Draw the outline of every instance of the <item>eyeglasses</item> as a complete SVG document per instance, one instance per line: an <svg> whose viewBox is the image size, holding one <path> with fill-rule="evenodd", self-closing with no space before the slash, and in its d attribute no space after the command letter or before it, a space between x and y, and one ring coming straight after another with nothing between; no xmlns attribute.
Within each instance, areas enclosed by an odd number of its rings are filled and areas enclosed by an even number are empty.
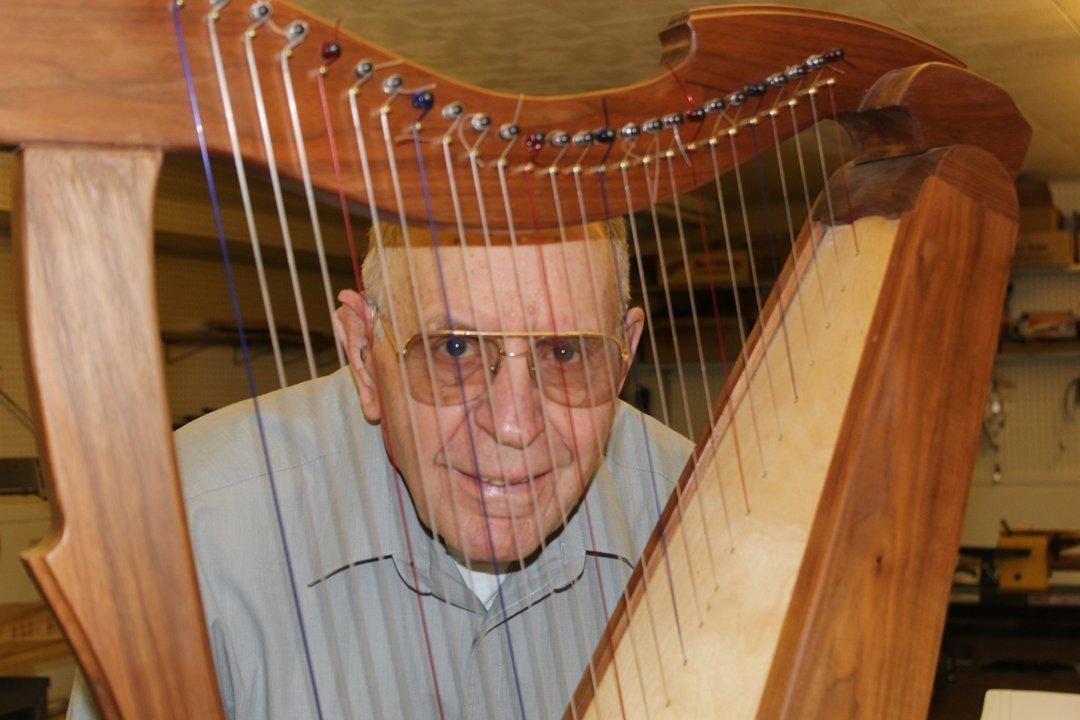
<svg viewBox="0 0 1080 720"><path fill-rule="evenodd" d="M522 332L444 331L426 333L413 336L400 348L389 325L379 316L394 351L402 358L409 384L410 393L417 402L433 405L460 405L476 399L485 393L498 372L503 358L525 357L546 398L556 403L572 407L592 407L610 402L617 394L630 356L625 343L611 335L589 332L550 334ZM512 353L505 350L504 343L507 338L529 339L530 348Z"/></svg>

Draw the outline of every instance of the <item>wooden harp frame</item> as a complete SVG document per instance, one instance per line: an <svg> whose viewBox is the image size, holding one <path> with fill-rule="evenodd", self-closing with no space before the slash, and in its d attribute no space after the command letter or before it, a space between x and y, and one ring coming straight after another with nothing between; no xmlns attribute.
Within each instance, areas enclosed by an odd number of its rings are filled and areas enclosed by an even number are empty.
<svg viewBox="0 0 1080 720"><path fill-rule="evenodd" d="M855 140L858 158L833 176L855 190L838 213L849 220L872 214L906 218L859 370L859 391L850 402L758 717L863 718L926 711L942 623L1016 225L1012 184L1031 134L1009 97L933 47L873 24L809 10L732 6L697 10L677 19L662 34L664 62L678 75L733 89L782 69L777 46L789 62L840 46L857 61L835 87L840 118ZM55 512L53 536L25 557L29 570L59 619L106 718L223 718L194 572L169 429L151 262L153 191L163 151L193 150L194 140L168 7L156 0L32 3L0 0L0 65L13 70L0 77L0 144L19 147L15 220L22 318L41 452ZM610 127L679 110L686 101L666 74L624 89L557 98L527 98L521 132L597 127L605 104ZM501 119L513 117L519 98L485 92L405 62L396 70L414 86L436 83L440 94ZM334 188L325 133L305 127L315 187ZM203 42L190 43L197 94L208 104L216 97L211 60ZM748 344L753 348L766 336L793 274L789 261ZM631 603L676 509L671 502L628 587ZM346 35L340 40L347 58L393 59L382 49ZM596 653L600 665L624 629L629 610L622 603ZM238 118L245 161L262 163L252 117ZM225 153L230 145L217 113L206 113L210 150ZM249 19L240 10L221 13L221 32L240 35ZM372 189L381 210L398 210L389 184L376 176ZM341 99L355 80L343 69L326 75L332 95ZM317 69L318 41L295 48L296 66ZM350 199L364 203L358 166L343 168ZM435 220L450 224L445 188L432 186ZM926 294L952 309L942 330L933 325ZM203 13L189 7L181 16L190 38L203 30ZM317 39L330 37L331 25L298 12ZM287 137L287 119L279 109L268 117L277 137ZM281 173L299 176L294 155L283 148ZM299 86L299 104L313 106L313 83ZM281 47L259 50L259 63L271 67ZM919 382L929 389L914 403L903 391ZM424 218L419 202L401 208L411 221ZM924 433L926 421L947 419L936 437ZM573 703L587 709L590 689L583 683ZM239 49L226 49L226 65L240 67ZM723 399L735 391L743 364L733 373ZM509 155L510 164L527 160L520 146ZM338 102L339 130L345 134L345 105ZM593 198L587 211L597 218L605 211ZM374 141L372 164L387 158ZM615 198L610 213L624 214L625 203ZM798 109L803 127L811 120L805 104Z"/></svg>

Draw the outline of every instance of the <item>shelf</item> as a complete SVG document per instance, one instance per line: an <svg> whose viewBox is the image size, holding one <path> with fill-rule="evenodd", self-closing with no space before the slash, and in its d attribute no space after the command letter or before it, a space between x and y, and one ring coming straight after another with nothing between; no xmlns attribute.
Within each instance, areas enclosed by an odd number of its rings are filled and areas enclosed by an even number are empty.
<svg viewBox="0 0 1080 720"><path fill-rule="evenodd" d="M1080 340L1070 340L1052 341L1039 341L1023 342L1005 341L999 346L998 359L1038 356L1054 356L1061 357L1080 356Z"/></svg>
<svg viewBox="0 0 1080 720"><path fill-rule="evenodd" d="M1050 267L1012 267L1012 275L1026 276L1039 275L1080 274L1080 263L1076 263L1071 265Z"/></svg>

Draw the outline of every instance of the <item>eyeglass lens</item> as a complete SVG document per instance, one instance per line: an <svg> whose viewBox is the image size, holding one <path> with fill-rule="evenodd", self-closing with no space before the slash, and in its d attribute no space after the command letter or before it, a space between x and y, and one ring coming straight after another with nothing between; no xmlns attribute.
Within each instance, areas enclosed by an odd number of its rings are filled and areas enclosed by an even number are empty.
<svg viewBox="0 0 1080 720"><path fill-rule="evenodd" d="M426 404L454 405L471 402L486 392L489 384L495 381L494 371L506 362L497 339L449 333L428 334L426 346L420 337L411 342L404 355L413 399ZM623 368L622 349L612 337L578 335L536 336L530 339L535 349L535 367L544 395L555 403L575 407L590 407L608 402L615 396ZM525 345L520 354L533 366L532 351Z"/></svg>

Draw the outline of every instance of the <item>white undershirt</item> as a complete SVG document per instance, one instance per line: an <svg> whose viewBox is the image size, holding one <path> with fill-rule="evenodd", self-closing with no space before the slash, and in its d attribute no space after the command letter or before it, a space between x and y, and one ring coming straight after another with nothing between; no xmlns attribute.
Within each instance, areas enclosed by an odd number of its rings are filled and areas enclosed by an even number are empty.
<svg viewBox="0 0 1080 720"><path fill-rule="evenodd" d="M506 574L499 574L470 569L455 561L464 582L478 599L489 609L497 596L499 586Z"/></svg>

